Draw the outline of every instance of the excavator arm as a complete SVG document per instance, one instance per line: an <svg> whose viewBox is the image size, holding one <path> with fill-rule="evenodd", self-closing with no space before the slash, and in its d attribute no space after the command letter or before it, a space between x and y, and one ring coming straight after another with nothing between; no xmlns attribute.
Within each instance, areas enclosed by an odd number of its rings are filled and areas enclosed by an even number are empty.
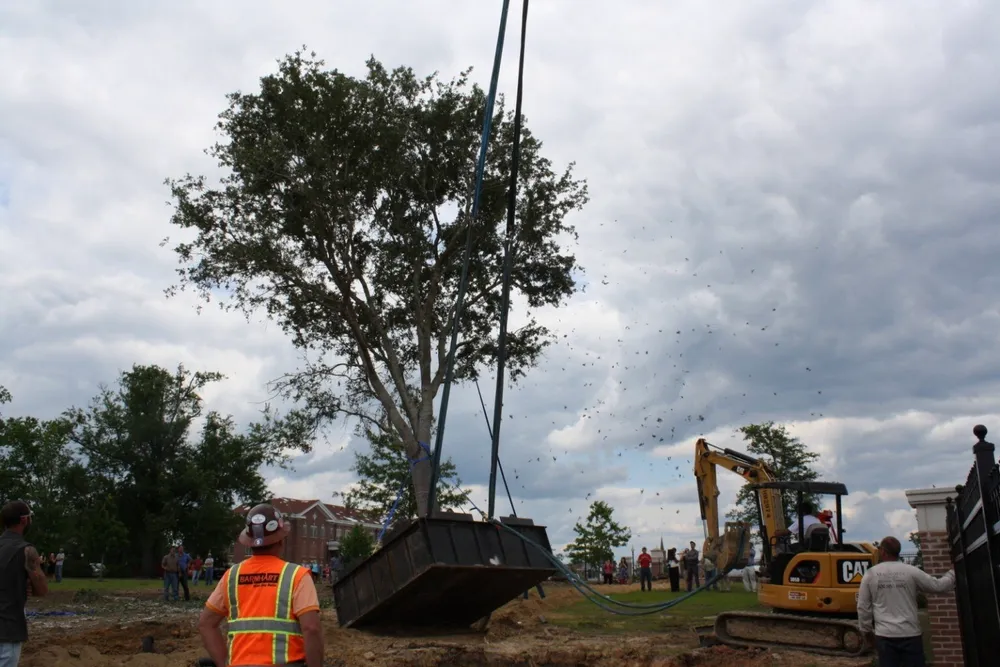
<svg viewBox="0 0 1000 667"><path fill-rule="evenodd" d="M703 553L712 558L722 570L745 567L749 550L749 535L750 525L737 522L727 522L725 534L720 534L718 496L717 468L721 466L741 476L749 483L758 483L776 481L774 473L767 464L755 458L733 450L713 446L701 437L696 441L694 468L698 489L700 508L706 536ZM771 539L785 529L784 512L780 490L759 488L756 492L760 510L762 538L767 546ZM770 550L765 545L765 554L769 555Z"/></svg>

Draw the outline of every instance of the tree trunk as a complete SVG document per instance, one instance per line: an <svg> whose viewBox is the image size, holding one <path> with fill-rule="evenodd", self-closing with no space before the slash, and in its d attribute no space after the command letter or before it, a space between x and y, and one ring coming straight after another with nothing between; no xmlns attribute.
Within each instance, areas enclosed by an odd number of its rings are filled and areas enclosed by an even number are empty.
<svg viewBox="0 0 1000 667"><path fill-rule="evenodd" d="M422 459L412 469L411 476L418 516L422 517L427 515L432 473L432 461L428 452L431 448L431 424L433 412L433 398L422 401L420 412L420 423L417 424L416 433L417 440L427 445L428 450L425 450L417 444L416 452L410 454L411 458Z"/></svg>
<svg viewBox="0 0 1000 667"><path fill-rule="evenodd" d="M154 539L147 538L143 540L142 557L142 576L147 577L155 577L157 573L157 567L158 563L156 553L156 544Z"/></svg>
<svg viewBox="0 0 1000 667"><path fill-rule="evenodd" d="M426 516L428 507L430 489L432 473L432 460L424 460L414 466L411 475L418 517Z"/></svg>

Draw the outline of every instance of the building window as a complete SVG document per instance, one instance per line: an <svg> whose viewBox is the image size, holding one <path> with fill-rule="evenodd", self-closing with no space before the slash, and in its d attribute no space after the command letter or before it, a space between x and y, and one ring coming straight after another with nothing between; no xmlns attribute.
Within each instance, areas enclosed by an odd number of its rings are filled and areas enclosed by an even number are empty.
<svg viewBox="0 0 1000 667"><path fill-rule="evenodd" d="M311 537L316 538L317 536L317 527L314 523L311 527Z"/></svg>

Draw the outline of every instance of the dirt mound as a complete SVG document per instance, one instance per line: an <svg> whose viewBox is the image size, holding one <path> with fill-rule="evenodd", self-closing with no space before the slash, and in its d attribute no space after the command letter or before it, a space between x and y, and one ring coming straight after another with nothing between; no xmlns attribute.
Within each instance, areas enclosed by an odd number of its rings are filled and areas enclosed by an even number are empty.
<svg viewBox="0 0 1000 667"><path fill-rule="evenodd" d="M202 649L190 648L182 652L176 652L168 655L151 653L135 653L127 656L109 655L103 654L94 646L83 645L66 647L56 646L45 647L21 661L20 667L188 667L205 654Z"/></svg>
<svg viewBox="0 0 1000 667"><path fill-rule="evenodd" d="M628 665L638 667L747 667L821 665L825 667L858 667L861 663L786 652L741 651L723 647L693 650L697 641L688 628L664 628L653 633L607 631L607 626L595 632L575 630L555 623L581 596L569 587L547 586L545 600L532 591L529 599L518 598L492 613L487 632L435 633L420 631L375 633L339 628L334 609L325 606L322 611L327 660L326 667L473 667L594 667ZM127 594L78 603L82 615L34 618L20 667L190 667L205 653L196 629L198 604L166 604L152 597ZM154 653L141 653L144 638L152 638ZM71 607L71 595L60 606Z"/></svg>
<svg viewBox="0 0 1000 667"><path fill-rule="evenodd" d="M49 645L66 646L77 646L81 645L99 647L101 653L108 655L132 655L140 652L144 638L152 637L154 653L172 653L184 647L190 639L201 640L192 621L146 621L138 623L98 628L66 638L54 638L49 640Z"/></svg>
<svg viewBox="0 0 1000 667"><path fill-rule="evenodd" d="M650 640L603 638L574 638L566 636L540 637L528 635L521 635L500 642L464 641L460 638L435 641L388 642L380 646L359 646L355 644L327 651L328 655L337 655L343 667L366 665L373 667L581 667L587 666L604 667L627 665L639 667L670 667L670 647Z"/></svg>
<svg viewBox="0 0 1000 667"><path fill-rule="evenodd" d="M839 658L825 657L793 651L772 652L764 649L740 649L723 646L717 646L709 648L695 650L677 656L663 666L676 667L798 667L802 665L822 665L822 667L868 667L871 663L870 659Z"/></svg>
<svg viewBox="0 0 1000 667"><path fill-rule="evenodd" d="M21 662L23 667L186 667L204 654L199 637L193 623L189 620L151 621L123 625L113 625L60 636L56 634L46 636L42 645L30 639ZM149 637L152 641L153 653L142 653L143 641Z"/></svg>

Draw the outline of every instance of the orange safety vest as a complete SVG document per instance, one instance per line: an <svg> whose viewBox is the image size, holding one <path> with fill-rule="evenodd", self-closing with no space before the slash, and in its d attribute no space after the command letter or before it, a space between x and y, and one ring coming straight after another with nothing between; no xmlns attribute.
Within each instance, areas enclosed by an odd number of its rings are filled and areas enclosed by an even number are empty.
<svg viewBox="0 0 1000 667"><path fill-rule="evenodd" d="M296 564L265 556L253 557L234 566L225 574L228 578L226 588L229 611L228 634L229 666L234 667L267 667L271 665L305 665L306 655L304 638L299 623L292 615L292 599L294 588L310 572Z"/></svg>

